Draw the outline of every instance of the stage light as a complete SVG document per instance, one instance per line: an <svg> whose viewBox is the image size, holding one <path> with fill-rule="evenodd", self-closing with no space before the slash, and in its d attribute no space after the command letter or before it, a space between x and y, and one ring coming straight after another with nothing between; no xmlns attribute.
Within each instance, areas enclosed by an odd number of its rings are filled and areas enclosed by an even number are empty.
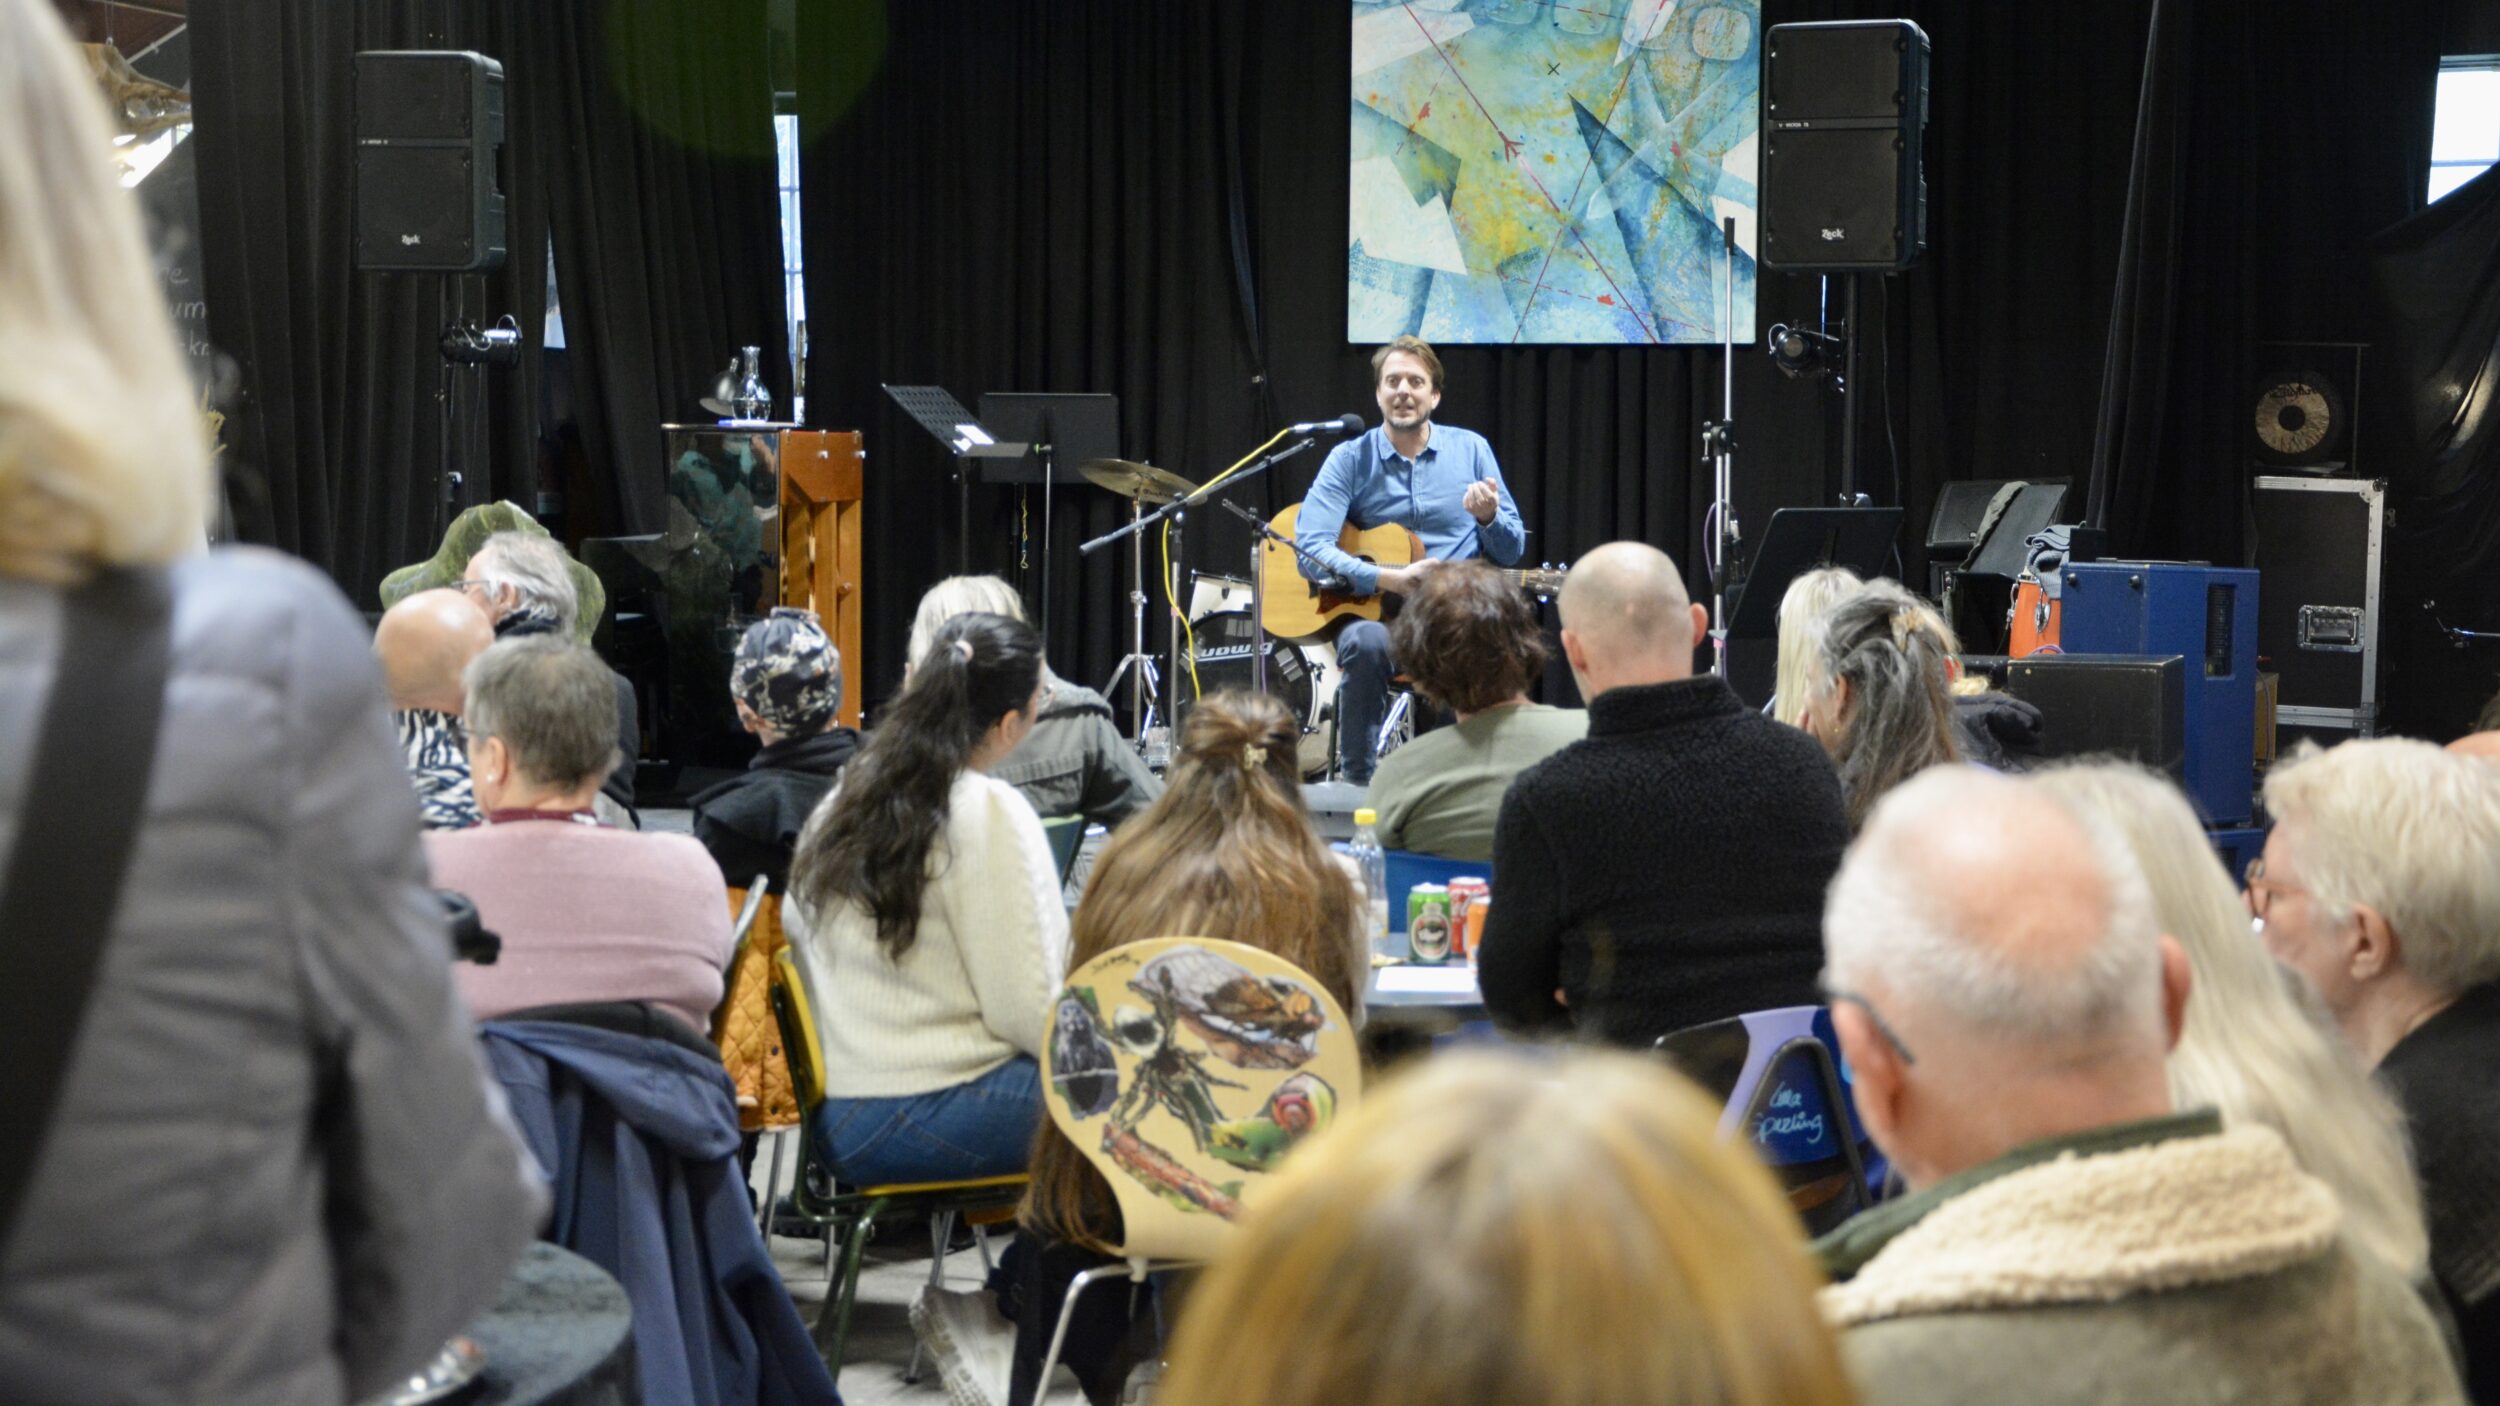
<svg viewBox="0 0 2500 1406"><path fill-rule="evenodd" d="M1823 375L1829 370L1825 358L1828 351L1837 351L1841 340L1825 332L1777 323L1770 329L1766 350L1782 374L1792 379L1807 379Z"/></svg>

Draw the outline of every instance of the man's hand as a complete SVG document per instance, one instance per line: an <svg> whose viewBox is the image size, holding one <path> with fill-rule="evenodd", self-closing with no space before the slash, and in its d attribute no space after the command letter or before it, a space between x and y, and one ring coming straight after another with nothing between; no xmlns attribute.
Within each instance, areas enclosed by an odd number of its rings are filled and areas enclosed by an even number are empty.
<svg viewBox="0 0 2500 1406"><path fill-rule="evenodd" d="M1470 484L1463 497L1462 506L1481 524L1489 524L1494 520L1499 506L1499 492L1489 480L1479 480Z"/></svg>
<svg viewBox="0 0 2500 1406"><path fill-rule="evenodd" d="M1425 558L1404 567L1382 567L1378 574L1378 590L1385 594L1408 595L1419 587L1426 576L1443 565L1439 559Z"/></svg>

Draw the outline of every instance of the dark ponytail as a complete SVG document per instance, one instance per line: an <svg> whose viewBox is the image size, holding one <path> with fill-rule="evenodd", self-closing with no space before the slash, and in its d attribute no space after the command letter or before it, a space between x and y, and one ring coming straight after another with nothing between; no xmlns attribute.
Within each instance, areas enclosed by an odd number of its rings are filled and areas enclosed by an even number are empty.
<svg viewBox="0 0 2500 1406"><path fill-rule="evenodd" d="M947 821L949 791L977 746L1002 715L1026 708L1041 677L1040 639L1027 624L1001 616L973 613L954 617L940 629L901 693L888 705L864 749L845 767L835 796L812 817L794 855L791 892L820 915L842 900L858 901L874 918L878 941L890 957L901 957L915 941L931 851Z"/></svg>

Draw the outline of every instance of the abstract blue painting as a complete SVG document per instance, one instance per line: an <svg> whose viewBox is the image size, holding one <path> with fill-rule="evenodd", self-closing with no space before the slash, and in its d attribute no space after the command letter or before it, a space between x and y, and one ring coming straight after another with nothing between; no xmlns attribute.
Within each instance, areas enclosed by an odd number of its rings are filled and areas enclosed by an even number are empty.
<svg viewBox="0 0 2500 1406"><path fill-rule="evenodd" d="M1726 320L1740 343L1753 338L1760 0L1357 0L1352 4L1348 340L1374 344L1405 332L1448 343L1718 343ZM1722 220L1735 220L1737 251L1723 256ZM1733 317L1721 313L1732 262Z"/></svg>

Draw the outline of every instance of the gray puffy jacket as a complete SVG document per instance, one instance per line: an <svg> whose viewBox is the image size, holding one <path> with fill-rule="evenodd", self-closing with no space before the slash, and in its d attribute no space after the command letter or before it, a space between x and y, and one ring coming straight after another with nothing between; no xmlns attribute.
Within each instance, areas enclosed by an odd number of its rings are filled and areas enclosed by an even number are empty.
<svg viewBox="0 0 2500 1406"><path fill-rule="evenodd" d="M310 567L269 552L239 551L192 558L174 569L171 673L159 747L127 884L45 1149L0 1260L0 1396L13 1403L343 1403L419 1365L491 1299L541 1217L544 1200L484 1074L471 1023L450 988L446 930L426 883L414 793L400 766L368 637L340 594ZM26 827L30 759L60 644L60 595L48 587L0 579L0 854Z"/></svg>

